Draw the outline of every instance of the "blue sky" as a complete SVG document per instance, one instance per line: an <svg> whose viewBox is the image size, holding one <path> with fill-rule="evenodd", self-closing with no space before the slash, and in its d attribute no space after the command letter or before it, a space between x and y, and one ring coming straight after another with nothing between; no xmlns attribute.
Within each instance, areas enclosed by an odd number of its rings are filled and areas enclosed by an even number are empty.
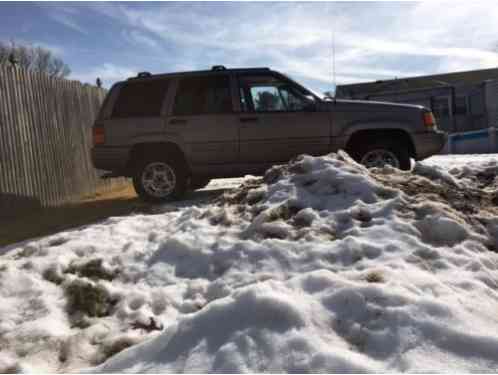
<svg viewBox="0 0 498 375"><path fill-rule="evenodd" d="M473 69L498 67L498 7L493 3L452 2L284 3L261 2L255 3L146 3L16 3L2 2L0 6L0 39L7 41L12 39L50 48L68 63L72 71L70 78L92 83L100 76L107 85L143 70L155 73L207 68L220 63L228 67L268 66L284 72L313 89L321 92L332 89L332 36L334 32L336 49L336 80L338 84Z"/></svg>

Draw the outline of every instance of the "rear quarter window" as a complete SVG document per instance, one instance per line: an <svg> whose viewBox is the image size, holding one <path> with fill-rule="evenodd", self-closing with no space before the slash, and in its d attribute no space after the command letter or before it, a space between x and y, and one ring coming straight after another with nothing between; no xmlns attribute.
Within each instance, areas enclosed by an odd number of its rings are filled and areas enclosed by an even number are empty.
<svg viewBox="0 0 498 375"><path fill-rule="evenodd" d="M169 80L160 79L162 80L132 81L126 82L120 90L119 95L115 103L112 114L112 118L137 117L141 117L160 116L161 108L169 86Z"/></svg>

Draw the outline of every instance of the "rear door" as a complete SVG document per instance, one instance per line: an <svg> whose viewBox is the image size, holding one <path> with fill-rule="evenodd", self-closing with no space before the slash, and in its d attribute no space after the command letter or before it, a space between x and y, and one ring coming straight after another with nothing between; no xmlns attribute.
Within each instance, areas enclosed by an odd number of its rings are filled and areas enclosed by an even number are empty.
<svg viewBox="0 0 498 375"><path fill-rule="evenodd" d="M322 155L330 151L330 134L331 130L330 113L326 111L318 111L313 100L307 96L299 87L284 79L270 73L244 74L238 76L240 104L241 108L240 123L240 159L242 163L269 165L276 162L285 162L299 154Z"/></svg>
<svg viewBox="0 0 498 375"><path fill-rule="evenodd" d="M183 138L193 165L226 164L236 163L238 158L238 116L234 113L230 85L230 79L228 74L216 74L212 75L180 77L178 83L171 113L167 123L168 130L176 129Z"/></svg>

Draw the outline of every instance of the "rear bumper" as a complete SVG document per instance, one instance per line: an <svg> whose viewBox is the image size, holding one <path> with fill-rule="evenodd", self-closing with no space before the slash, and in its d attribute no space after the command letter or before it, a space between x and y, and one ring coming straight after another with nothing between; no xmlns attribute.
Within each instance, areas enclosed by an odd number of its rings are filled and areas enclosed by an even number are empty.
<svg viewBox="0 0 498 375"><path fill-rule="evenodd" d="M96 146L91 149L92 162L95 168L108 171L118 172L124 171L128 163L129 158L130 148L128 147L116 147L100 146Z"/></svg>
<svg viewBox="0 0 498 375"><path fill-rule="evenodd" d="M416 159L420 160L439 153L442 150L446 143L448 138L447 133L439 131L434 132L420 133L415 134L413 138L416 154Z"/></svg>

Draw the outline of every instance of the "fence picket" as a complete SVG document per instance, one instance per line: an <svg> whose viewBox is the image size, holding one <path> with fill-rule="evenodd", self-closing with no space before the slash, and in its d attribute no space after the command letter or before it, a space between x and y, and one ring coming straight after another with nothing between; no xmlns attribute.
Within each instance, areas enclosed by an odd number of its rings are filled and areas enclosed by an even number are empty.
<svg viewBox="0 0 498 375"><path fill-rule="evenodd" d="M4 107L0 112L0 191L7 192L9 191L9 159L8 161L9 154L7 150L8 145L7 140L8 140L7 125L9 119L6 107ZM5 81L2 74L4 67L4 65L0 65L0 103L6 103L8 99L7 98L7 89Z"/></svg>
<svg viewBox="0 0 498 375"><path fill-rule="evenodd" d="M41 195L40 184L41 179L39 166L38 147L39 145L35 136L34 103L30 94L31 87L27 72L22 69L18 69L18 75L21 95L23 104L22 107L22 112L24 113L23 120L24 142L23 149L28 155L29 165L27 169L31 177L32 196L38 200L41 204Z"/></svg>
<svg viewBox="0 0 498 375"><path fill-rule="evenodd" d="M16 141L15 124L14 116L15 111L13 107L13 91L11 79L7 79L12 75L12 68L8 68L4 77L4 79L6 86L6 96L5 109L8 114L8 122L6 123L7 141L7 147L8 151L7 160L9 161L8 166L9 178L9 193L20 193L20 189L18 186L18 168L16 167L18 163L16 159L16 149L15 145Z"/></svg>
<svg viewBox="0 0 498 375"><path fill-rule="evenodd" d="M52 206L57 204L58 198L58 194L57 189L53 186L55 183L54 177L57 166L56 166L54 153L52 147L52 138L49 130L50 124L49 110L47 100L47 93L45 85L45 78L42 74L34 73L33 77L36 83L40 115L40 131L42 135L43 158L46 165L46 173L45 188L49 193L49 197L44 205Z"/></svg>
<svg viewBox="0 0 498 375"><path fill-rule="evenodd" d="M52 104L52 100L53 94L50 89L49 81L46 75L42 74L37 74L42 87L42 96L44 108L44 129L46 133L46 138L48 142L47 154L50 165L49 172L50 179L49 183L52 189L54 196L53 204L56 205L60 204L62 193L61 194L60 179L61 167L55 145L56 141L55 134L56 132L54 118L54 107Z"/></svg>
<svg viewBox="0 0 498 375"><path fill-rule="evenodd" d="M47 205L51 202L49 190L47 186L48 173L47 164L44 151L46 143L43 132L42 107L39 94L39 88L37 85L37 81L33 74L27 74L28 87L32 109L33 123L32 125L34 144L36 148L37 170L39 177L38 183L39 185L39 199L42 205Z"/></svg>
<svg viewBox="0 0 498 375"><path fill-rule="evenodd" d="M11 166L13 174L13 178L12 182L15 189L12 192L26 197L27 189L27 185L23 175L24 171L24 165L23 156L20 152L20 137L18 129L17 100L16 96L14 76L15 76L15 68L11 68L9 73L6 78L8 86L8 91L9 98L8 102L10 114L10 121L8 125L10 132L10 143L11 159L12 161Z"/></svg>

